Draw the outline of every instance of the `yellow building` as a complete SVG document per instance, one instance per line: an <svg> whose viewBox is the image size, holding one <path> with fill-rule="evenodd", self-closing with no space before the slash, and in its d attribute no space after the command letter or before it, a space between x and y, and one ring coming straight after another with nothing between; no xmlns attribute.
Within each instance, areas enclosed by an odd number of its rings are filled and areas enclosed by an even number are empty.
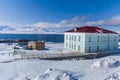
<svg viewBox="0 0 120 80"><path fill-rule="evenodd" d="M39 50L44 50L45 48L45 42L41 41L30 41L32 42L28 42L28 48Z"/></svg>

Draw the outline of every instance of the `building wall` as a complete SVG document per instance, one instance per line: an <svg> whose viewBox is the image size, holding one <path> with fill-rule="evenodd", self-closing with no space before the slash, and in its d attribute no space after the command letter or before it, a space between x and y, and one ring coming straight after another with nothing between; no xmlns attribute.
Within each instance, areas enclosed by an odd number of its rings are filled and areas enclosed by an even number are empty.
<svg viewBox="0 0 120 80"><path fill-rule="evenodd" d="M28 47L32 49L43 50L45 47L45 42L38 42L40 41L36 42L32 41L34 42L28 42Z"/></svg>
<svg viewBox="0 0 120 80"><path fill-rule="evenodd" d="M39 50L43 50L45 47L45 42L36 42L36 49Z"/></svg>
<svg viewBox="0 0 120 80"><path fill-rule="evenodd" d="M118 36L119 38L118 34L109 34L95 33L97 34L91 33L86 33L85 36L85 53L96 52L112 51L119 49L118 48Z"/></svg>
<svg viewBox="0 0 120 80"><path fill-rule="evenodd" d="M81 53L89 53L93 52L91 53L97 52L112 51L117 50L118 48L118 34L110 34L94 33L65 33L64 40L64 47L71 50L75 51L79 51ZM79 39L80 36L80 41Z"/></svg>
<svg viewBox="0 0 120 80"><path fill-rule="evenodd" d="M76 33L72 34L74 33L65 33L64 42L64 47L71 50L78 51L82 53L85 53L85 33L80 33L82 34Z"/></svg>
<svg viewBox="0 0 120 80"><path fill-rule="evenodd" d="M36 42L28 42L28 47L32 49L36 49Z"/></svg>

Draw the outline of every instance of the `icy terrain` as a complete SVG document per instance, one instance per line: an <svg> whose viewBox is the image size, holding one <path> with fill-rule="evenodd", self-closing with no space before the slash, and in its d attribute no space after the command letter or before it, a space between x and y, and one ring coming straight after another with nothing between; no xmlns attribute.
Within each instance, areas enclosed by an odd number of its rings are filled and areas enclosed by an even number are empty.
<svg viewBox="0 0 120 80"><path fill-rule="evenodd" d="M0 44L0 80L120 80L120 55L115 55L102 58L97 59L85 60L66 60L58 61L40 60L36 59L22 60L14 60L14 58L19 57L21 56L17 55L13 55L11 53L15 50L13 49L14 45ZM46 46L47 51L51 52L58 51L62 50L63 48L63 43L47 43Z"/></svg>

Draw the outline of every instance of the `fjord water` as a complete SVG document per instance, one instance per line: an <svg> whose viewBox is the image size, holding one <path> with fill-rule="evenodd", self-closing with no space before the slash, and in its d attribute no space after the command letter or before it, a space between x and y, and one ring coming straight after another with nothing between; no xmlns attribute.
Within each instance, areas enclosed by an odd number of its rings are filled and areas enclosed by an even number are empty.
<svg viewBox="0 0 120 80"><path fill-rule="evenodd" d="M38 40L48 42L63 42L64 40L64 34L0 34L0 39L13 39L20 40L24 39L31 40Z"/></svg>

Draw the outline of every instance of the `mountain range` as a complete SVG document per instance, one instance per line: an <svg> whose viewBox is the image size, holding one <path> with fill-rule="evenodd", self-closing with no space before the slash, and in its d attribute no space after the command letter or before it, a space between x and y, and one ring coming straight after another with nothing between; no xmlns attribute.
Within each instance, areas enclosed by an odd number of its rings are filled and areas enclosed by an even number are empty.
<svg viewBox="0 0 120 80"><path fill-rule="evenodd" d="M48 29L50 30L47 29L34 26L27 26L19 27L15 28L17 27L5 26L0 26L0 33L3 34L8 34L6 33L11 34L57 34L58 32L54 30Z"/></svg>

